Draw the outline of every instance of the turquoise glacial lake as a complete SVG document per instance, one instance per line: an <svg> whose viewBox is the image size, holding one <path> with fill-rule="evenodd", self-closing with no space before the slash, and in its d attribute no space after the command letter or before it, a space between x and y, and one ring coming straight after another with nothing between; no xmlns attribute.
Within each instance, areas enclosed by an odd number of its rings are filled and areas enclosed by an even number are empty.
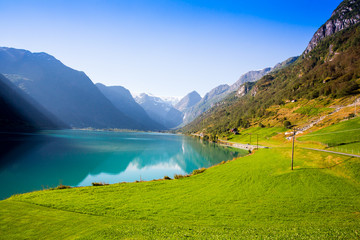
<svg viewBox="0 0 360 240"><path fill-rule="evenodd" d="M196 138L180 135L153 133L129 132L114 132L67 130L59 130L57 131L47 131L35 134L3 135L0 139L1 148L0 153L0 199L4 199L14 194L21 193L55 187L61 184L72 186L91 186L93 182L115 183L124 182L133 182L139 180L145 181L162 178L166 176L173 178L174 174L190 174L194 169L205 168L248 153L245 151L222 147L212 143L204 142Z"/></svg>

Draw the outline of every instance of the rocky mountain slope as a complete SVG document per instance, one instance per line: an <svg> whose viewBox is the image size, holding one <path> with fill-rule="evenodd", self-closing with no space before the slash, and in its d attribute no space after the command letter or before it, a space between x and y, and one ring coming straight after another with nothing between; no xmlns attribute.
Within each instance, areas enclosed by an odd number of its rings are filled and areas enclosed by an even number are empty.
<svg viewBox="0 0 360 240"><path fill-rule="evenodd" d="M247 82L253 82L258 80L262 77L268 73L272 71L272 68L268 67L270 68L265 68L261 70L254 71L250 71L242 75L230 88L231 91L237 91L241 85Z"/></svg>
<svg viewBox="0 0 360 240"><path fill-rule="evenodd" d="M0 48L0 73L2 73L21 89L27 93L47 110L69 126L79 128L91 127L98 128L116 128L143 129L137 123L118 110L97 88L87 76L84 72L77 71L66 66L52 56L45 53L32 53L25 50L9 48Z"/></svg>
<svg viewBox="0 0 360 240"><path fill-rule="evenodd" d="M186 125L192 121L198 116L212 107L218 102L228 95L230 87L229 85L225 84L224 85L220 85L214 88L209 92L205 94L205 95L197 104L192 107L185 110L184 112L184 116L182 125Z"/></svg>
<svg viewBox="0 0 360 240"><path fill-rule="evenodd" d="M241 91L245 90L244 86L245 83L249 83L254 82L258 80L262 77L269 73L280 69L287 66L297 60L298 57L291 57L285 61L276 65L271 68L266 68L259 70L250 71L242 75L235 83L230 86L226 84L225 85L221 85L213 89L204 96L204 98L191 108L187 109L188 110L183 111L184 115L183 126L189 123L206 111L215 106L220 104L219 103L231 94L237 91ZM251 85L247 85L248 88Z"/></svg>
<svg viewBox="0 0 360 240"><path fill-rule="evenodd" d="M356 24L360 21L360 11L359 13L360 5L360 1L356 0L345 0L336 8L332 14L330 19L318 29L309 43L304 53L306 55L318 45L321 40L338 32Z"/></svg>
<svg viewBox="0 0 360 240"><path fill-rule="evenodd" d="M360 93L360 22L322 39L310 52L306 52L294 62L285 67L267 74L254 84L244 86L240 94L227 97L220 105L213 108L181 130L188 132L195 132L205 130L209 132L225 132L232 128L246 128L253 125L264 126L265 121L270 126L283 126L284 118L279 111L292 112L295 122L291 124L296 124L306 117L313 116L327 110L333 103L351 98ZM287 107L289 102L298 100L303 102L310 101L315 105L326 107L322 111L310 106L296 106L300 109L290 109L291 104ZM349 1L345 0L337 9L342 9L350 4L357 6L359 1ZM360 10L356 7L347 12L347 16L357 16ZM343 15L335 14L331 19L335 21L335 17ZM341 24L346 24L346 18Z"/></svg>
<svg viewBox="0 0 360 240"><path fill-rule="evenodd" d="M14 85L4 76L0 73L0 132L25 132L38 130L43 129L53 129L66 128L67 126L59 121L32 99L24 93Z"/></svg>

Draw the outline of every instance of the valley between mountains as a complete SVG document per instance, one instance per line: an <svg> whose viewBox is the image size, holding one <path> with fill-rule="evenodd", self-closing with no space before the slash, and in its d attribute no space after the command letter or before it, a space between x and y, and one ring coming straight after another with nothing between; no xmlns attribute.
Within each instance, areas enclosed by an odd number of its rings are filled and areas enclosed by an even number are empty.
<svg viewBox="0 0 360 240"><path fill-rule="evenodd" d="M101 83L94 84L86 73L70 68L48 53L33 53L27 50L0 47L0 132L33 134L45 130L75 129L116 132L151 132L161 137L173 134L184 135L208 147L198 147L198 152L206 155L209 149L217 150L215 143L224 143L234 146L252 146L246 156L238 157L187 173L146 181L124 182L112 184L97 182L85 187L66 186L61 183L58 187L14 195L0 202L0 239L250 239L360 239L360 7L360 0L344 0L333 12L328 20L317 30L304 51L298 56L293 56L274 66L247 72L231 85L221 83L203 96L194 90L182 98L155 96L149 93L133 94L123 86L107 86ZM186 144L175 145L186 153ZM149 146L157 151L156 144ZM134 151L136 159L141 154Z"/></svg>

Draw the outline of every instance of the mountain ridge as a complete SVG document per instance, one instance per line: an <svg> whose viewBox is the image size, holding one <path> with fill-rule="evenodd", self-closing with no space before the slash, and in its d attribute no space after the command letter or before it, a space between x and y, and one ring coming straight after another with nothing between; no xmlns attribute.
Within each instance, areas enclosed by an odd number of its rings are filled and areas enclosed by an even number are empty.
<svg viewBox="0 0 360 240"><path fill-rule="evenodd" d="M150 118L164 126L168 129L172 129L178 127L182 123L183 115L182 113L173 107L170 103L165 101L159 97L149 95L144 92L135 98L135 100L146 112Z"/></svg>
<svg viewBox="0 0 360 240"><path fill-rule="evenodd" d="M0 60L2 63L0 66L0 73L7 74L13 78L9 79L20 88L26 92L48 111L71 127L80 128L92 127L95 128L116 128L141 129L142 127L122 113L102 94L84 72L75 70L63 64L53 56L45 53L33 53L27 50L11 48L0 48Z"/></svg>
<svg viewBox="0 0 360 240"><path fill-rule="evenodd" d="M291 64L296 61L299 57L291 57L286 60L282 62L277 64L273 67L269 67L259 70L253 70L241 75L235 83L231 85L226 84L220 85L214 88L204 96L204 98L192 107L184 111L184 119L182 127L190 123L200 115L219 103L234 92L238 92L238 95L246 89L250 91L248 84L244 89L244 84L250 82L254 82L258 80L262 77L271 72L276 71Z"/></svg>
<svg viewBox="0 0 360 240"><path fill-rule="evenodd" d="M165 127L151 119L145 111L135 100L132 96L129 90L121 86L106 86L100 82L95 84L98 88L104 95L106 97L111 101L116 108L129 117L133 119L139 123L139 124L144 126L144 129L151 130L162 130L166 129Z"/></svg>
<svg viewBox="0 0 360 240"><path fill-rule="evenodd" d="M14 85L4 75L0 74L0 124L0 131L19 132L30 132L39 130L50 129L56 129L67 128L68 126L58 120L48 112L39 105L39 104L24 93Z"/></svg>
<svg viewBox="0 0 360 240"><path fill-rule="evenodd" d="M182 98L174 107L178 110L182 112L198 103L202 98L201 97L199 93L195 91L192 91Z"/></svg>
<svg viewBox="0 0 360 240"><path fill-rule="evenodd" d="M284 127L283 123L291 118L291 124L297 125L312 116L320 116L322 112L334 107L330 104L342 101L349 102L352 97L360 94L360 22L322 39L307 55L304 54L288 65L266 75L251 86L247 86L237 95L229 96L219 105L211 109L183 128L182 132L198 132L204 130L213 134L229 132L229 129L236 128L242 129L257 125L263 127ZM289 107L298 101L304 102L311 101L314 106L299 106L297 110ZM350 1L344 1L345 6ZM355 16L359 9L355 9ZM316 106L321 106L319 111Z"/></svg>

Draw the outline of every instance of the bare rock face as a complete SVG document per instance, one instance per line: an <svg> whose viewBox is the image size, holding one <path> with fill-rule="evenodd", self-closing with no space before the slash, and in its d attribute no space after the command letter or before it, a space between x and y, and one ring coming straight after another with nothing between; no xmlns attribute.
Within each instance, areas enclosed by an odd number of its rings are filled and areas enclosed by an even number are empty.
<svg viewBox="0 0 360 240"><path fill-rule="evenodd" d="M344 0L333 13L330 19L323 25L318 29L309 43L305 51L304 50L304 55L306 55L312 50L316 47L321 40L338 32L354 25L360 22L360 0Z"/></svg>
<svg viewBox="0 0 360 240"><path fill-rule="evenodd" d="M258 87L256 85L251 91L251 96L254 97L255 97L258 91Z"/></svg>
<svg viewBox="0 0 360 240"><path fill-rule="evenodd" d="M230 86L230 91L234 91L238 89L242 85L247 82L254 82L260 79L267 74L276 69L274 68L276 67L272 68L268 67L261 70L250 71L244 74L239 78L237 82Z"/></svg>
<svg viewBox="0 0 360 240"><path fill-rule="evenodd" d="M248 84L245 83L241 85L237 91L236 96L240 98L241 97L245 96L251 89L251 86Z"/></svg>

